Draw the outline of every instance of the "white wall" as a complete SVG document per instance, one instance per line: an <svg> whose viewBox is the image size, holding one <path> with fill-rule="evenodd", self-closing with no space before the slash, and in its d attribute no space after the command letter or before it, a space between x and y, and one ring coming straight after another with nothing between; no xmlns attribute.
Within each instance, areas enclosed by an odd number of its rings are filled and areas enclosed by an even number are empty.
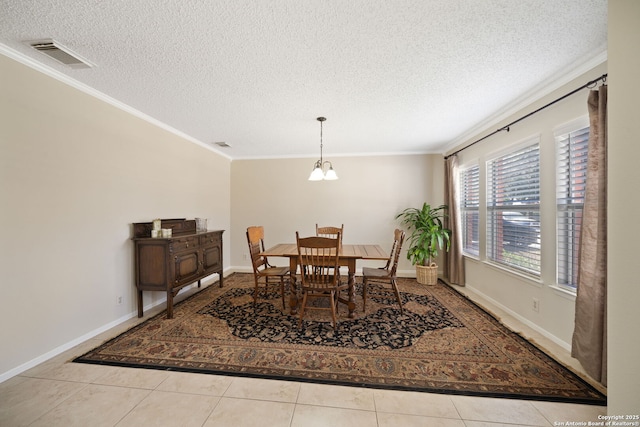
<svg viewBox="0 0 640 427"><path fill-rule="evenodd" d="M337 181L325 181L311 182L307 180L315 159L241 160L231 162L232 212L231 235L232 247L231 262L234 267L250 271L250 261L243 258L248 251L245 233L248 226L262 224L265 228L265 239L267 246L282 242L295 242L295 232L299 231L303 235L315 235L315 224L326 225L345 225L343 243L367 243L378 244L388 251L393 239L393 230L400 225L394 216L406 207L421 207L423 202L439 205L443 203L443 184L444 162L441 155L422 155L366 157L328 157L340 177ZM399 273L415 276L415 269L406 258L406 246L400 258ZM368 264L359 262L358 268Z"/></svg>
<svg viewBox="0 0 640 427"><path fill-rule="evenodd" d="M640 322L638 314L640 303L640 281L638 277L638 245L640 234L638 227L632 224L640 210L640 200L636 188L640 182L638 125L640 90L638 79L640 75L640 2L633 0L609 0L609 99L608 202L608 410L609 415L638 415L640 411L640 365L637 358L640 353Z"/></svg>
<svg viewBox="0 0 640 427"><path fill-rule="evenodd" d="M2 229L0 251L0 344L0 381L18 373L26 367L107 325L119 322L136 312L132 243L130 239L130 224L157 218L208 217L210 229L226 229L225 238L230 236L230 161L223 157L0 54L0 225ZM157 303L166 296L161 293L145 293L145 305ZM228 257L230 245L225 241L224 254ZM115 304L118 296L125 298L122 305Z"/></svg>

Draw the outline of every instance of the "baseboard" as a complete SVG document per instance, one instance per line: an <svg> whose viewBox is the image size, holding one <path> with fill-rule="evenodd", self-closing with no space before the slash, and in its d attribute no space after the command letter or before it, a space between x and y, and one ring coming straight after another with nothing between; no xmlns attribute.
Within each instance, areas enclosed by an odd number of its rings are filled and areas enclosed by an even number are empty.
<svg viewBox="0 0 640 427"><path fill-rule="evenodd" d="M113 321L108 323L64 344L49 351L27 362L1 374L0 375L0 383L20 374L50 359L63 353L84 342L97 336L102 333L107 331L137 316L137 308L131 312ZM145 312L153 308L166 303L166 296L142 307ZM182 289L179 294L184 294L192 289L197 288L197 282ZM230 267L223 272L223 276L227 276L233 272Z"/></svg>
<svg viewBox="0 0 640 427"><path fill-rule="evenodd" d="M561 347L568 352L571 353L571 345L552 334L547 331L499 302L483 293L473 286L467 283L465 289L471 293L486 301L492 305L507 313L523 324L539 333Z"/></svg>
<svg viewBox="0 0 640 427"><path fill-rule="evenodd" d="M137 312L132 312L85 334L54 349L0 375L0 383L1 383L34 367L88 340L93 338L98 335L128 320L137 315Z"/></svg>

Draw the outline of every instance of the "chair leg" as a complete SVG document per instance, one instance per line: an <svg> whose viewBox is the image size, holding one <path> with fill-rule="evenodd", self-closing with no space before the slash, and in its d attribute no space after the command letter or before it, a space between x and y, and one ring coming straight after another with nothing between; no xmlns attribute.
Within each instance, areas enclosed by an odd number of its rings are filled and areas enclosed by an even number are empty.
<svg viewBox="0 0 640 427"><path fill-rule="evenodd" d="M300 312L298 328L301 328L304 314L305 309L307 300L307 293L303 291L303 297L302 302L300 308Z"/></svg>
<svg viewBox="0 0 640 427"><path fill-rule="evenodd" d="M330 297L331 301L331 307L333 324L334 330L337 330L336 308L336 304L337 302L336 297L336 293L335 291L331 291Z"/></svg>
<svg viewBox="0 0 640 427"><path fill-rule="evenodd" d="M366 277L363 277L363 289L362 293L363 303L363 312L367 311L366 310L367 291L367 281Z"/></svg>
<svg viewBox="0 0 640 427"><path fill-rule="evenodd" d="M400 308L401 314L403 314L403 309L401 299L400 297L398 288L395 280L392 280L391 283L392 287L394 292Z"/></svg>
<svg viewBox="0 0 640 427"><path fill-rule="evenodd" d="M282 307L284 311L285 308L285 296L284 277L282 276L280 276L280 290L282 302Z"/></svg>
<svg viewBox="0 0 640 427"><path fill-rule="evenodd" d="M258 295L259 289L259 281L257 277L255 279L255 283L253 295L254 303L254 308L257 304Z"/></svg>

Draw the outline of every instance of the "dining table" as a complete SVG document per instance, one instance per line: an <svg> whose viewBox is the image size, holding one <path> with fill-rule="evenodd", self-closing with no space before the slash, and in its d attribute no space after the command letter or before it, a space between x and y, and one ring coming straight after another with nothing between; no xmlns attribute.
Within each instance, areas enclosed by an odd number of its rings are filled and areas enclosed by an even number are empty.
<svg viewBox="0 0 640 427"><path fill-rule="evenodd" d="M349 313L349 318L353 318L355 309L355 284L356 264L358 260L388 260L389 256L379 245L371 244L342 244L339 254L339 265L347 267L348 271L348 300L341 299L339 300L347 305ZM268 257L284 257L289 259L291 286L289 302L292 316L297 313L298 301L298 294L296 278L298 266L298 249L296 243L280 243L260 253L261 256Z"/></svg>

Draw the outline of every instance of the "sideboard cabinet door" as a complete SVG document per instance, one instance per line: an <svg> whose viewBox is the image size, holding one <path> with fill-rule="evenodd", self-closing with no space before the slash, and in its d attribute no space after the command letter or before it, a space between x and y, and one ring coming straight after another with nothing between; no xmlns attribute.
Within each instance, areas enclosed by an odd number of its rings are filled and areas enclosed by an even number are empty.
<svg viewBox="0 0 640 427"><path fill-rule="evenodd" d="M200 245L202 252L202 259L203 275L207 275L212 274L222 269L222 237L221 233L208 233L202 237L201 235Z"/></svg>
<svg viewBox="0 0 640 427"><path fill-rule="evenodd" d="M174 282L173 287L194 282L198 280L200 276L200 260L199 262L200 251L195 248L191 250L179 253L174 256Z"/></svg>

